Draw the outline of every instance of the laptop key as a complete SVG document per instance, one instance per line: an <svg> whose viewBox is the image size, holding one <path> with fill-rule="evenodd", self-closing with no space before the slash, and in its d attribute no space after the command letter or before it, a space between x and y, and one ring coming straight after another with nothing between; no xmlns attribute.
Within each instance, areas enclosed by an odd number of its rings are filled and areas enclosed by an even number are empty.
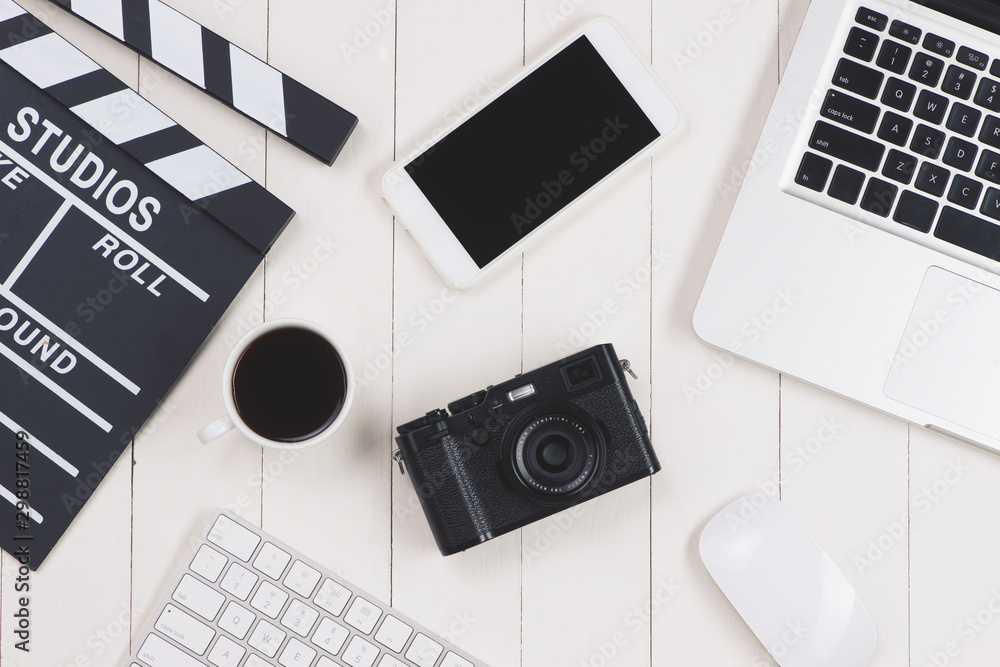
<svg viewBox="0 0 1000 667"><path fill-rule="evenodd" d="M910 144L910 150L931 159L935 159L939 156L944 145L945 137L944 133L926 125L920 124L914 133L913 138Z"/></svg>
<svg viewBox="0 0 1000 667"><path fill-rule="evenodd" d="M1000 225L948 206L944 206L933 235L952 244L996 261L1000 259Z"/></svg>
<svg viewBox="0 0 1000 667"><path fill-rule="evenodd" d="M948 165L959 169L963 171L970 171L974 163L978 150L976 145L953 136L948 142L943 159L943 162Z"/></svg>
<svg viewBox="0 0 1000 667"><path fill-rule="evenodd" d="M960 103L955 103L950 111L946 125L948 129L967 137L971 137L975 135L980 120L982 116L982 112L978 110Z"/></svg>
<svg viewBox="0 0 1000 667"><path fill-rule="evenodd" d="M980 209L981 213L995 220L1000 221L1000 189L989 187L987 190Z"/></svg>
<svg viewBox="0 0 1000 667"><path fill-rule="evenodd" d="M882 104L904 112L908 111L916 94L916 86L895 77L890 77L886 84L881 97Z"/></svg>
<svg viewBox="0 0 1000 667"><path fill-rule="evenodd" d="M886 112L880 125L877 135L881 139L899 146L905 146L914 122L907 118L891 112Z"/></svg>
<svg viewBox="0 0 1000 667"><path fill-rule="evenodd" d="M821 115L825 117L862 132L870 134L875 127L881 110L876 106L836 90L830 90L827 94L821 109Z"/></svg>
<svg viewBox="0 0 1000 667"><path fill-rule="evenodd" d="M985 70L989 61L989 57L985 54L965 46L961 46L958 50L956 57L957 62L979 70Z"/></svg>
<svg viewBox="0 0 1000 667"><path fill-rule="evenodd" d="M852 205L856 204L860 195L866 177L863 173L850 168L844 165L839 165L834 172L828 192L828 196Z"/></svg>
<svg viewBox="0 0 1000 667"><path fill-rule="evenodd" d="M996 184L1000 184L1000 154L986 149L984 149L977 165L975 173L981 178Z"/></svg>
<svg viewBox="0 0 1000 667"><path fill-rule="evenodd" d="M881 174L887 177L904 184L909 184L912 179L917 163L917 159L909 154L894 150L890 150Z"/></svg>
<svg viewBox="0 0 1000 667"><path fill-rule="evenodd" d="M912 49L902 44L889 40L885 40L880 50L876 63L880 67L898 74L903 74L906 70L910 57L912 54Z"/></svg>
<svg viewBox="0 0 1000 667"><path fill-rule="evenodd" d="M865 210L876 215L883 217L888 217L890 211L898 190L897 186L881 180L877 178L871 178L866 189L861 202L861 207Z"/></svg>
<svg viewBox="0 0 1000 667"><path fill-rule="evenodd" d="M857 12L855 18L857 23L867 26L878 31L884 31L889 18L886 15L876 12L864 7L860 7Z"/></svg>
<svg viewBox="0 0 1000 667"><path fill-rule="evenodd" d="M944 57L951 57L954 51L955 46L955 42L931 33L927 33L922 44L922 47Z"/></svg>
<svg viewBox="0 0 1000 667"><path fill-rule="evenodd" d="M987 115L980 132L979 137L980 141L995 148L1000 148L1000 118L991 115Z"/></svg>
<svg viewBox="0 0 1000 667"><path fill-rule="evenodd" d="M963 68L951 64L946 72L942 86L942 90L950 94L965 100L970 98L977 79L977 75L970 71Z"/></svg>
<svg viewBox="0 0 1000 667"><path fill-rule="evenodd" d="M955 176L948 193L948 201L969 209L975 209L984 186L979 182L960 174Z"/></svg>
<svg viewBox="0 0 1000 667"><path fill-rule="evenodd" d="M944 62L939 59L925 53L920 53L914 60L909 73L909 78L922 84L932 87L936 87L944 68Z"/></svg>
<svg viewBox="0 0 1000 667"><path fill-rule="evenodd" d="M878 170L885 148L882 144L832 125L824 121L816 121L809 143L809 147L820 152L871 171Z"/></svg>
<svg viewBox="0 0 1000 667"><path fill-rule="evenodd" d="M939 197L943 195L946 189L951 172L945 168L929 162L924 162L918 171L915 182L915 187L920 190L932 195Z"/></svg>
<svg viewBox="0 0 1000 667"><path fill-rule="evenodd" d="M923 120L936 124L941 124L946 112L948 104L947 98L927 90L923 90L919 95L913 111L914 115Z"/></svg>
<svg viewBox="0 0 1000 667"><path fill-rule="evenodd" d="M834 85L872 100L876 98L884 78L884 74L876 70L866 67L843 57L839 62L832 81Z"/></svg>
<svg viewBox="0 0 1000 667"><path fill-rule="evenodd" d="M984 77L981 80L974 99L976 104L995 112L1000 112L1000 82Z"/></svg>
<svg viewBox="0 0 1000 667"><path fill-rule="evenodd" d="M879 39L877 35L861 28L855 27L850 30L848 38L843 49L845 53L863 61L870 62L873 58L875 54Z"/></svg>
<svg viewBox="0 0 1000 667"><path fill-rule="evenodd" d="M920 29L916 27L898 20L893 20L889 29L889 34L893 37L912 44L918 44L922 33Z"/></svg>
<svg viewBox="0 0 1000 667"><path fill-rule="evenodd" d="M899 202L893 216L893 220L909 227L925 233L931 229L939 204L934 200L915 193L906 189L900 196Z"/></svg>
<svg viewBox="0 0 1000 667"><path fill-rule="evenodd" d="M795 180L798 184L818 192L822 192L826 184L829 174L832 169L832 161L812 153L808 152L803 155Z"/></svg>

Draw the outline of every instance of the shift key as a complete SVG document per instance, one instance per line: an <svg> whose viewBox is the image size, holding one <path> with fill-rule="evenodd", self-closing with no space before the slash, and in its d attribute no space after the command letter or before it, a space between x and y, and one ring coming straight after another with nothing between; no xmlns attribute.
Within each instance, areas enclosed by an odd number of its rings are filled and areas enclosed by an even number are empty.
<svg viewBox="0 0 1000 667"><path fill-rule="evenodd" d="M876 125L880 111L876 106L844 93L831 89L827 94L821 109L821 115L851 128L868 134L872 133Z"/></svg>
<svg viewBox="0 0 1000 667"><path fill-rule="evenodd" d="M809 148L871 171L876 171L880 164L885 148L882 144L822 121L817 121L809 141Z"/></svg>

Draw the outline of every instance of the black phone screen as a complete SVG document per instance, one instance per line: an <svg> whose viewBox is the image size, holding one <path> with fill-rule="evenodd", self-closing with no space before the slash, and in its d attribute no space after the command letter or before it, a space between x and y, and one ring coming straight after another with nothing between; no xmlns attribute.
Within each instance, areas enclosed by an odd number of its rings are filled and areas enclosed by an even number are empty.
<svg viewBox="0 0 1000 667"><path fill-rule="evenodd" d="M652 142L661 134L585 36L580 37L405 166L405 170L481 269Z"/></svg>

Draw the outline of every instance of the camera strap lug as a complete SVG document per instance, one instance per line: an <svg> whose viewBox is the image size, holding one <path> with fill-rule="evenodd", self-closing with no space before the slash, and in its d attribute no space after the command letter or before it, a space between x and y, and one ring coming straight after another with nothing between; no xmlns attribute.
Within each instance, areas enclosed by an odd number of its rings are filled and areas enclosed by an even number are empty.
<svg viewBox="0 0 1000 667"><path fill-rule="evenodd" d="M626 359L620 360L620 364L623 370L633 377L634 379L638 380L638 377L632 369L630 362Z"/></svg>
<svg viewBox="0 0 1000 667"><path fill-rule="evenodd" d="M397 449L392 453L392 458L398 465L401 473L405 475L406 473L405 468L403 462L403 456L401 450Z"/></svg>

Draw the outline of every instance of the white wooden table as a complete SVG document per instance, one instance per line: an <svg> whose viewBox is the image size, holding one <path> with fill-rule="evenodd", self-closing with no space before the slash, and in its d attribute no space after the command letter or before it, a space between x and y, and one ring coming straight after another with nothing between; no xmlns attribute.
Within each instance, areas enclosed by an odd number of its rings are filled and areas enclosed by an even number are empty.
<svg viewBox="0 0 1000 667"><path fill-rule="evenodd" d="M26 5L297 210L297 216L169 397L124 455L31 582L31 654L14 650L15 560L4 554L0 587L2 664L47 667L121 665L197 536L217 507L232 509L495 666L769 665L767 654L712 582L697 556L697 536L710 515L741 494L761 490L782 496L849 577L874 616L880 639L873 665L989 665L1000 651L999 460L722 353L698 341L689 325L694 306L744 173L769 156L752 153L807 4L806 0L536 0L495 2L459 0L171 0L171 4L356 113L361 123L335 165L329 169L42 0ZM615 17L679 102L689 122L683 135L616 179L547 239L474 292L450 293L379 198L380 172L587 19L603 14ZM439 556L410 484L390 463L394 426L485 386L559 358L567 351L611 340L641 376L631 385L647 417L663 470L656 476L451 558ZM330 441L297 454L263 451L235 432L206 447L194 437L198 428L223 413L220 372L229 348L250 326L281 316L309 317L332 330L348 347L361 382L350 419Z"/></svg>

